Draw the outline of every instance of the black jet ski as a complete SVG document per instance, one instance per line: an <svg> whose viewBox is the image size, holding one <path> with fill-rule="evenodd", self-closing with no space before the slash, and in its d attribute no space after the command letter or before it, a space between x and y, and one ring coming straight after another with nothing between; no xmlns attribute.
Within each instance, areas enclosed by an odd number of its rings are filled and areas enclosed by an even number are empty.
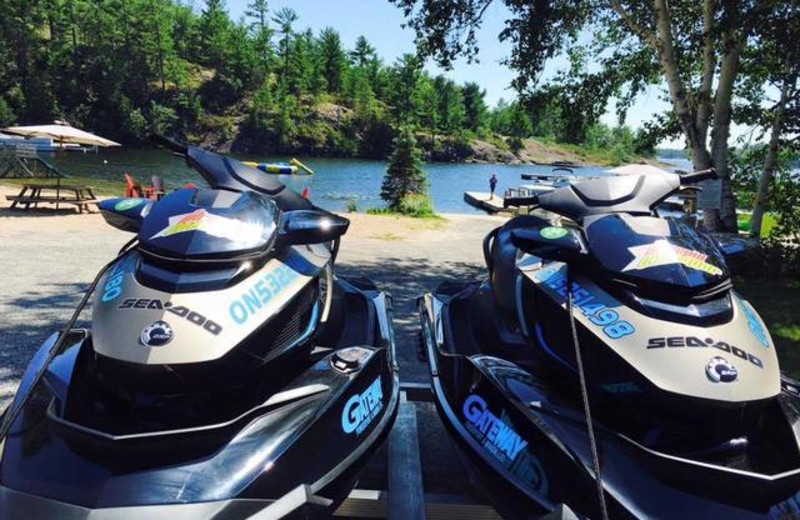
<svg viewBox="0 0 800 520"><path fill-rule="evenodd" d="M555 220L519 215L488 235L483 246L489 273L487 281L444 284L420 300L423 346L429 362L437 407L477 486L507 518L533 518L558 509L582 518L732 519L799 518L800 508L800 385L780 373L775 347L764 324L752 306L733 291L724 253L716 241L678 219L659 218L655 207L683 185L711 178L713 171L684 175L637 175L584 181L530 198L505 200L507 204L536 207Z"/></svg>
<svg viewBox="0 0 800 520"><path fill-rule="evenodd" d="M137 235L98 275L64 331L52 334L35 355L4 418L0 448L0 519L277 518L292 515L328 515L355 485L359 470L392 427L399 398L399 383L394 353L390 298L367 279L337 277L332 270L340 238L350 222L316 207L272 177L224 156L167 141L211 186L176 190L159 201L125 198L102 201L99 208L109 224ZM88 331L72 327L92 294L92 321Z"/></svg>

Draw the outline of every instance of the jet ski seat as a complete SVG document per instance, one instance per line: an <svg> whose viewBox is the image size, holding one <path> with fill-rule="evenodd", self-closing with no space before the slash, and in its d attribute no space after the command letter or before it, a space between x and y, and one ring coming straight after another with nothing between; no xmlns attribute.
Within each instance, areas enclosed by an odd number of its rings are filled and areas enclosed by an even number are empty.
<svg viewBox="0 0 800 520"><path fill-rule="evenodd" d="M484 240L484 254L489 272L489 279L493 294L498 307L504 312L516 314L516 291L515 287L516 279L516 272L515 265L520 252L511 242L511 232L516 229L523 228L538 228L550 225L548 221L540 217L528 215L514 217L500 227L496 228L488 234Z"/></svg>

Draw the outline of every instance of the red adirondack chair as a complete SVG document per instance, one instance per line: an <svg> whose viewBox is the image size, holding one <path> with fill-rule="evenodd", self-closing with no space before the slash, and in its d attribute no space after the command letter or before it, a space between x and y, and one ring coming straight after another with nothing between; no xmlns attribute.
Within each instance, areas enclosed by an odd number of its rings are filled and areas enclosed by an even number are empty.
<svg viewBox="0 0 800 520"><path fill-rule="evenodd" d="M123 174L126 181L125 197L142 197L150 199L155 199L157 198L155 186L149 185L142 185L137 181L127 172Z"/></svg>

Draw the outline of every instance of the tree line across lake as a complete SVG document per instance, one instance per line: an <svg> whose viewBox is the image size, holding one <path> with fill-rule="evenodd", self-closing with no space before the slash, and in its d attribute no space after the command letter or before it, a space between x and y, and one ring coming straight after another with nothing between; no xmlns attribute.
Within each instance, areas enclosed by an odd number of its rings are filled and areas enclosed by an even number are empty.
<svg viewBox="0 0 800 520"><path fill-rule="evenodd" d="M599 123L599 117L564 111L557 91L549 91L535 100L500 102L490 110L485 100L485 91L477 83L458 84L442 75L431 76L413 53L386 64L363 36L349 50L333 27L316 32L301 29L297 13L289 8L271 11L266 0L251 0L243 18L232 21L223 0L206 0L198 10L173 0L9 0L0 19L0 125L49 122L58 118L132 145L154 132L172 134L197 142L254 152L293 153L381 158L389 156L392 139L404 125L414 128L432 159L453 160L469 158L471 141L478 138L505 151L517 152L532 135L550 142L565 142L611 152L610 161L619 162L638 153L652 153L652 146L640 141L628 127L609 128Z"/></svg>

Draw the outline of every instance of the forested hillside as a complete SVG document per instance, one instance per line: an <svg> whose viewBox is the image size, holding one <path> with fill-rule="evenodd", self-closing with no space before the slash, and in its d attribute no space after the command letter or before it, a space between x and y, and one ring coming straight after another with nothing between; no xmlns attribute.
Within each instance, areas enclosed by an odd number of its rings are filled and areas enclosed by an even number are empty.
<svg viewBox="0 0 800 520"><path fill-rule="evenodd" d="M386 157L397 129L405 124L415 128L430 160L512 160L536 157L525 138L537 136L545 143L566 141L612 152L601 157L617 162L635 152L636 140L627 128L610 129L584 120L582 132L576 133L555 104L544 101L534 106L502 102L490 111L481 86L474 83L459 85L444 76L431 76L411 53L386 64L366 39L360 37L352 50L344 47L334 27L315 32L302 29L297 13L287 8L272 12L265 0L252 0L243 19L232 21L222 0L207 0L195 9L172 0L8 0L0 22L0 124L39 123L62 119L128 144L142 143L151 132L165 133L219 148L268 153L295 153L335 156Z"/></svg>

